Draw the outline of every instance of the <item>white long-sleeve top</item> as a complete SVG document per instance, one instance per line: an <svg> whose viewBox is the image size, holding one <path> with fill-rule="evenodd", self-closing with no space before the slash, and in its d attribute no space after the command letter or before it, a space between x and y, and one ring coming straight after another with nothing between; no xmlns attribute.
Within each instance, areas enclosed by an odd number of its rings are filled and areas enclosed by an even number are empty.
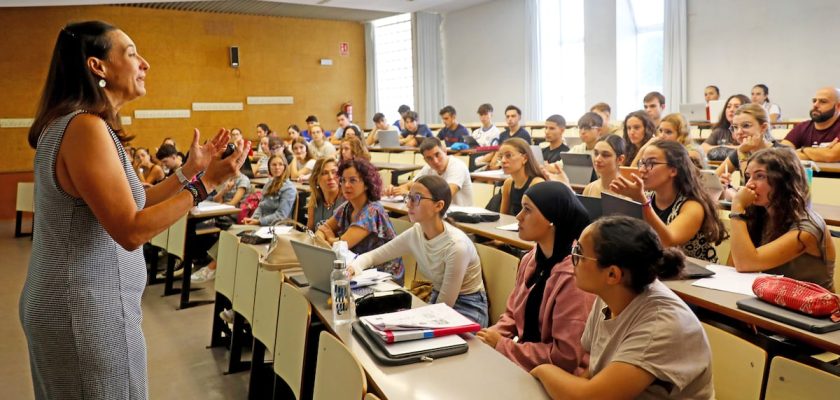
<svg viewBox="0 0 840 400"><path fill-rule="evenodd" d="M357 272L409 253L415 257L420 272L432 282L433 288L439 292L437 302L453 306L460 294L470 294L484 290L480 260L475 247L465 233L444 221L444 232L430 240L426 239L420 224L416 224L389 242L374 250L359 256L350 264Z"/></svg>

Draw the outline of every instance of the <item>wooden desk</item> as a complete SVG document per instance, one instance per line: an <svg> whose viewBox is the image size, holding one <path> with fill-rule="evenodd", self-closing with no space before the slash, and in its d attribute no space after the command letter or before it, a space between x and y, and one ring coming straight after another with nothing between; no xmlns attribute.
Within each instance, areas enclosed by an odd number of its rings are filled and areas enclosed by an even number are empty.
<svg viewBox="0 0 840 400"><path fill-rule="evenodd" d="M399 182L399 177L404 174L412 172L418 170L422 168L422 166L414 164L390 163L374 162L373 165L378 169L391 170L391 184L394 186L398 186Z"/></svg>
<svg viewBox="0 0 840 400"><path fill-rule="evenodd" d="M503 183L511 175L506 174L501 170L493 170L489 171L485 171L473 172L469 175L473 181L484 182L493 184L498 183Z"/></svg>
<svg viewBox="0 0 840 400"><path fill-rule="evenodd" d="M420 149L417 147L404 146L394 147L369 146L367 151L376 152L382 152L391 153L400 152L404 152L409 151L416 152Z"/></svg>
<svg viewBox="0 0 840 400"><path fill-rule="evenodd" d="M812 204L812 208L824 219L827 225L832 226L840 226L840 206L823 204ZM725 201L719 202L719 207L723 210L729 210L731 207L731 202Z"/></svg>
<svg viewBox="0 0 840 400"><path fill-rule="evenodd" d="M353 336L351 326L347 324L336 326L333 321L331 308L327 305L328 294L308 288L299 289L310 302L316 316L323 321L328 330L334 333L353 353L366 372L371 386L368 391L377 392L388 399L487 399L506 398L529 399L547 399L548 397L538 380L496 351L472 335L460 335L468 342L469 350L463 354L437 359L431 362L418 363L399 366L387 366L379 364L369 355L366 347ZM413 307L427 305L414 298Z"/></svg>
<svg viewBox="0 0 840 400"><path fill-rule="evenodd" d="M840 162L829 163L821 162L814 162L819 169L819 173L840 173Z"/></svg>
<svg viewBox="0 0 840 400"><path fill-rule="evenodd" d="M836 354L840 353L840 331L821 334L817 334L748 312L738 309L736 305L736 301L749 297L739 294L698 287L690 285L697 280L675 280L663 282L685 301L688 303L743 322L754 325L789 338Z"/></svg>

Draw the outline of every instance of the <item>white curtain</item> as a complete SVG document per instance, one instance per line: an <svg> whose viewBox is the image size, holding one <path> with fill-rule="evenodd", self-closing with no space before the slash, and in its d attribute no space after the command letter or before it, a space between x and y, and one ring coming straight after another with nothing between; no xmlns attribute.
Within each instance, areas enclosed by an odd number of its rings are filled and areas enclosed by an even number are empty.
<svg viewBox="0 0 840 400"><path fill-rule="evenodd" d="M359 125L365 127L373 127L372 117L378 111L377 88L377 82L375 48L374 27L372 22L368 22L364 24L365 46L366 72L366 98L365 117L364 121L354 121Z"/></svg>
<svg viewBox="0 0 840 400"><path fill-rule="evenodd" d="M440 14L418 12L413 14L413 54L415 70L414 80L415 94L415 107L421 123L433 123L438 122L438 112L444 105L444 89L442 61L443 55L441 44L441 18Z"/></svg>
<svg viewBox="0 0 840 400"><path fill-rule="evenodd" d="M686 72L687 66L687 21L686 0L666 0L664 11L664 57L663 82L664 94L666 98L667 112L678 112L680 105L686 103L687 89L687 76Z"/></svg>
<svg viewBox="0 0 840 400"><path fill-rule="evenodd" d="M523 104L523 122L534 121L539 121L543 120L542 111L541 79L540 36L540 31L539 0L525 0L525 25L528 30L526 34L528 39L525 44L527 63L525 73L525 104Z"/></svg>

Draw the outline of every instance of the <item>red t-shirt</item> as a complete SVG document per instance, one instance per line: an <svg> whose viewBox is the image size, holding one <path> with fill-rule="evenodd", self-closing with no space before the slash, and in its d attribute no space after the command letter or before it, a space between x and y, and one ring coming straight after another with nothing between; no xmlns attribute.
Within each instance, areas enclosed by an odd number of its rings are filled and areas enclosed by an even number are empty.
<svg viewBox="0 0 840 400"><path fill-rule="evenodd" d="M795 148L808 147L818 147L822 143L829 143L836 138L840 138L840 118L838 118L830 127L824 130L819 130L815 128L813 121L805 121L798 124L786 135L785 140L794 144Z"/></svg>

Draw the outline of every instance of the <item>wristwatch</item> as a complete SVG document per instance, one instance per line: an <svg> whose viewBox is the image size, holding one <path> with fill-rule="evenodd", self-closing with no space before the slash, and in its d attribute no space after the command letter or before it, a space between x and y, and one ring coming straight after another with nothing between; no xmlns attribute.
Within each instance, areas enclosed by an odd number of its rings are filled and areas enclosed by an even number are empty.
<svg viewBox="0 0 840 400"><path fill-rule="evenodd" d="M729 217L732 220L738 219L739 220L745 221L748 219L746 214L742 212L730 212Z"/></svg>
<svg viewBox="0 0 840 400"><path fill-rule="evenodd" d="M190 179L187 178L182 171L182 167L180 167L175 170L175 173L179 181L182 185L186 185L190 183Z"/></svg>

